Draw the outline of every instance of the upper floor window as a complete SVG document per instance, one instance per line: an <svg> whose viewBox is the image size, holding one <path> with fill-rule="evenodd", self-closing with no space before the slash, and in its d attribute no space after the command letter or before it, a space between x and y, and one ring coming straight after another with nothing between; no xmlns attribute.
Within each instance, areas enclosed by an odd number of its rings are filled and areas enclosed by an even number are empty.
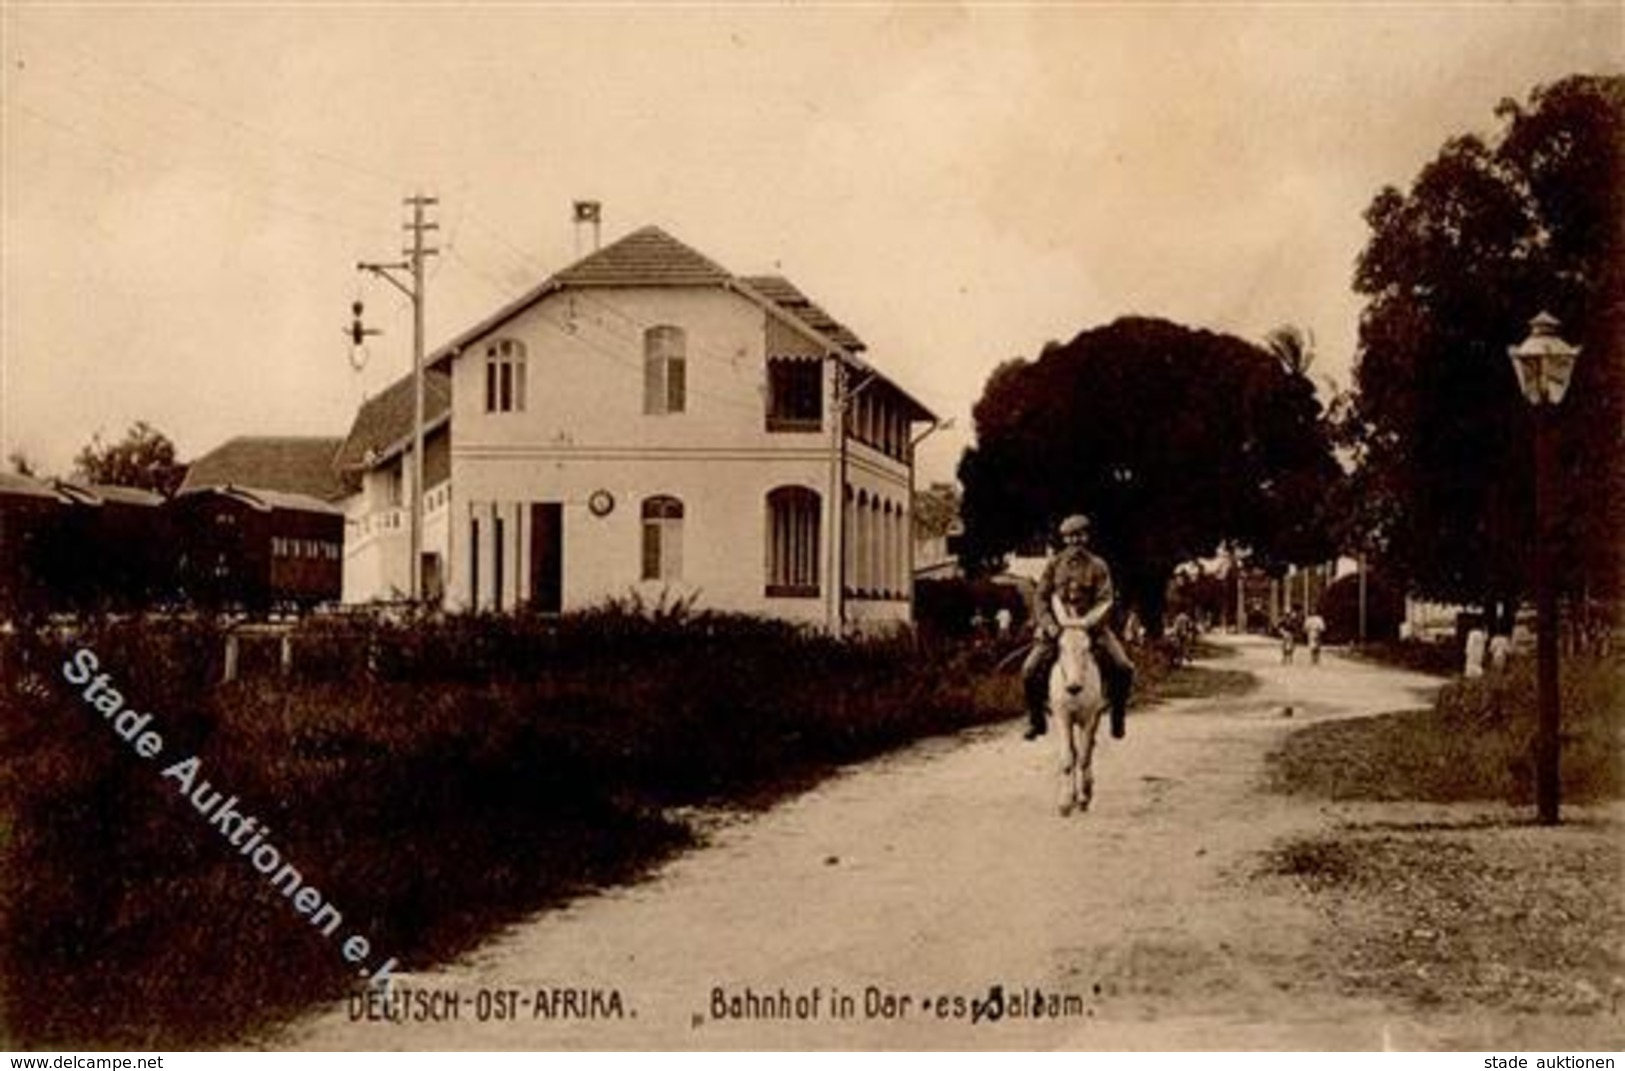
<svg viewBox="0 0 1625 1071"><path fill-rule="evenodd" d="M668 325L647 328L644 337L645 359L645 390L644 411L648 414L680 413L685 411L686 393L686 335L682 328Z"/></svg>
<svg viewBox="0 0 1625 1071"><path fill-rule="evenodd" d="M515 340L503 339L488 347L486 353L485 412L522 412L525 408L526 382L526 352L523 344Z"/></svg>
<svg viewBox="0 0 1625 1071"><path fill-rule="evenodd" d="M678 499L664 495L647 498L642 505L642 561L641 576L643 580L675 581L681 578L683 503Z"/></svg>
<svg viewBox="0 0 1625 1071"><path fill-rule="evenodd" d="M823 368L820 360L773 359L768 362L768 383L769 389L767 427L768 431L817 431L821 426L823 403Z"/></svg>

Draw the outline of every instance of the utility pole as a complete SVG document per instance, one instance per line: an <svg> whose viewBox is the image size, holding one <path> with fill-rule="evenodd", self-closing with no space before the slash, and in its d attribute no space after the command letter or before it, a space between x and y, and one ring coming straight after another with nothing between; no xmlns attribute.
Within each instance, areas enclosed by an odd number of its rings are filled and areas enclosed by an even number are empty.
<svg viewBox="0 0 1625 1071"><path fill-rule="evenodd" d="M1367 564L1365 554L1362 549L1358 559L1358 644L1363 647L1367 640Z"/></svg>
<svg viewBox="0 0 1625 1071"><path fill-rule="evenodd" d="M424 481L424 366L425 301L424 262L428 256L437 255L438 250L425 247L425 232L438 229L438 223L425 221L425 207L439 204L437 198L417 194L405 199L402 203L412 208L412 219L402 227L412 234L412 244L402 250L407 261L388 263L359 262L356 268L380 276L407 296L413 307L413 382L414 404L409 554L409 598L416 605L422 598L422 559ZM406 282L397 274L406 275Z"/></svg>
<svg viewBox="0 0 1625 1071"><path fill-rule="evenodd" d="M832 524L838 548L835 554L835 621L838 635L845 637L847 621L846 587L848 579L846 567L848 520L846 492L849 450L849 426L853 403L861 392L872 384L875 378L872 372L854 386L849 385L851 374L838 355L835 361L837 411L835 420L838 437L838 476L836 482L835 499L839 509L839 524ZM857 553L865 553L867 549L859 545Z"/></svg>

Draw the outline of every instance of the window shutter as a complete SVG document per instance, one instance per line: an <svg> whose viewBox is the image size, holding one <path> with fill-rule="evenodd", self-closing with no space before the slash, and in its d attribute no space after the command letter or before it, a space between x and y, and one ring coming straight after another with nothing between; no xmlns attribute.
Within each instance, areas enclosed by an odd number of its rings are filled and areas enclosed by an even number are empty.
<svg viewBox="0 0 1625 1071"><path fill-rule="evenodd" d="M642 580L655 580L661 578L661 534L660 521L653 519L644 520L642 528Z"/></svg>
<svg viewBox="0 0 1625 1071"><path fill-rule="evenodd" d="M667 359L666 366L668 393L668 412L686 412L686 360L681 357L672 357Z"/></svg>
<svg viewBox="0 0 1625 1071"><path fill-rule="evenodd" d="M672 580L680 580L682 575L682 519L680 513L673 519L665 522L662 540L662 578Z"/></svg>
<svg viewBox="0 0 1625 1071"><path fill-rule="evenodd" d="M657 356L650 356L645 363L645 392L644 411L648 414L658 414L664 412L663 402L664 386L662 372L662 362Z"/></svg>

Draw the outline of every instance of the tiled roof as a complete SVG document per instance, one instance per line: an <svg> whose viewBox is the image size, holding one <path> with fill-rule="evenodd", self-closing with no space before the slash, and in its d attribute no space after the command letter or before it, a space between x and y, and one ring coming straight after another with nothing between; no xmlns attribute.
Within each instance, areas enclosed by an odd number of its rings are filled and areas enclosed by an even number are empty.
<svg viewBox="0 0 1625 1071"><path fill-rule="evenodd" d="M344 440L328 437L238 437L230 440L191 463L179 491L230 485L306 495L328 501L343 497L349 492L334 466L334 458Z"/></svg>
<svg viewBox="0 0 1625 1071"><path fill-rule="evenodd" d="M732 277L726 270L657 227L646 226L595 252L553 276L552 282L561 286L592 287L698 286L726 284Z"/></svg>
<svg viewBox="0 0 1625 1071"><path fill-rule="evenodd" d="M655 226L645 226L591 254L554 275L438 348L428 360L436 369L480 339L556 291L576 287L726 286L772 311L800 323L842 348L853 366L865 372L874 371L858 353L867 348L857 336L827 314L787 280L778 276L738 277ZM932 418L930 411L898 387L923 420Z"/></svg>
<svg viewBox="0 0 1625 1071"><path fill-rule="evenodd" d="M379 394L362 404L349 433L336 455L335 464L341 470L347 472L366 467L371 461L390 455L396 447L402 447L412 434L414 400L411 376L406 374ZM450 413L451 387L449 373L436 368L426 370L424 384L424 407L426 431Z"/></svg>
<svg viewBox="0 0 1625 1071"><path fill-rule="evenodd" d="M742 276L741 281L761 295L797 316L816 330L828 336L847 349L856 352L867 348L860 338L833 318L786 279L780 276Z"/></svg>
<svg viewBox="0 0 1625 1071"><path fill-rule="evenodd" d="M757 298L794 316L815 312L825 324L840 327L793 286L779 277L764 277L778 292L801 303L800 309L782 303L755 287L750 280L735 277L723 267L654 226L644 226L562 270L434 351L429 360L435 367L555 291L572 287L588 288L599 287L728 286L736 283L745 284ZM844 337L835 341L848 347L847 339L863 344L843 328Z"/></svg>

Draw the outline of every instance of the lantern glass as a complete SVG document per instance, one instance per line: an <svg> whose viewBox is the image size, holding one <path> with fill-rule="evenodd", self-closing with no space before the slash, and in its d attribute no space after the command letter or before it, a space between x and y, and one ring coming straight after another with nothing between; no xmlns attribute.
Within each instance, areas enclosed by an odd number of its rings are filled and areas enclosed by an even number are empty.
<svg viewBox="0 0 1625 1071"><path fill-rule="evenodd" d="M1523 342L1509 350L1522 393L1532 405L1559 404L1565 396L1581 349L1569 345L1558 336L1559 321L1543 312L1532 321L1530 334Z"/></svg>

